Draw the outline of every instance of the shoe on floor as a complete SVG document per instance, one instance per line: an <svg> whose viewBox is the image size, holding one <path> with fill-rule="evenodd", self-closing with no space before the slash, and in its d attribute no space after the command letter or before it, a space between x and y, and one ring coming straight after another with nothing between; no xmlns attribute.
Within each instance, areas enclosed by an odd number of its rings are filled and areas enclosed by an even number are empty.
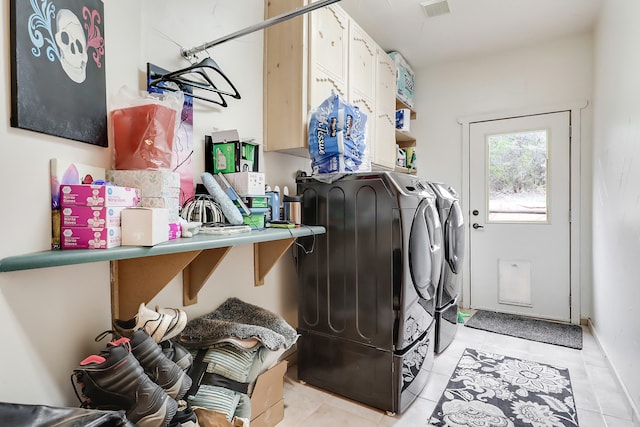
<svg viewBox="0 0 640 427"><path fill-rule="evenodd" d="M172 338L178 335L185 328L187 321L187 315L183 310L177 309L162 309L157 306L155 311L146 307L145 303L141 303L137 314L133 318L128 320L114 319L113 324L114 328L119 335L125 337L130 337L133 332L139 329L143 329L158 343Z"/></svg>
<svg viewBox="0 0 640 427"><path fill-rule="evenodd" d="M161 387L156 384L146 375L142 366L131 352L131 347L128 339L123 339L120 343L111 342L97 355L92 355L86 358L72 372L72 384L82 407L92 409L115 410L124 410L128 419L139 427L156 427L167 426L177 412L178 404ZM85 399L83 400L78 393L78 386Z"/></svg>
<svg viewBox="0 0 640 427"><path fill-rule="evenodd" d="M166 340L159 343L161 347L163 352L167 358L171 360L179 366L183 371L188 372L191 367L193 363L193 355L184 347L176 342L172 340Z"/></svg>
<svg viewBox="0 0 640 427"><path fill-rule="evenodd" d="M155 306L155 311L165 316L169 316L172 320L169 326L168 331L165 335L164 340L173 338L177 336L185 329L187 322L187 315L183 310L175 308L160 308L159 306Z"/></svg>
<svg viewBox="0 0 640 427"><path fill-rule="evenodd" d="M122 338L112 343L117 344L125 340L129 340L132 354L138 360L144 371L150 378L154 382L160 386L170 396L175 399L181 399L191 387L192 381L190 377L175 363L164 354L160 345L154 341L143 328L133 332L130 338Z"/></svg>

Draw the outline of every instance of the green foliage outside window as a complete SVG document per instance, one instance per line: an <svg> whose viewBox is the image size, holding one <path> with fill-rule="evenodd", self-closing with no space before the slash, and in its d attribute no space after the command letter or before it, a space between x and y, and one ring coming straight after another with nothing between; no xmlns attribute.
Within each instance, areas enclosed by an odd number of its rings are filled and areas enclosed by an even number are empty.
<svg viewBox="0 0 640 427"><path fill-rule="evenodd" d="M546 191L547 177L547 131L536 131L532 132L497 135L491 135L487 140L489 151L489 188L491 194L537 193Z"/></svg>

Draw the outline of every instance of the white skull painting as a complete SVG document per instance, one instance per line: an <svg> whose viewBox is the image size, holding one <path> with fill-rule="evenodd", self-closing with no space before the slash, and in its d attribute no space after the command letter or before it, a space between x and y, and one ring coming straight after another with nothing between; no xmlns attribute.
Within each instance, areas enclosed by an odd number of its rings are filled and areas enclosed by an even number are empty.
<svg viewBox="0 0 640 427"><path fill-rule="evenodd" d="M55 39L60 51L60 61L63 69L70 79L77 83L82 83L86 78L86 67L88 58L86 37L80 22L76 15L68 9L60 9L56 17L57 31L55 35Z"/></svg>

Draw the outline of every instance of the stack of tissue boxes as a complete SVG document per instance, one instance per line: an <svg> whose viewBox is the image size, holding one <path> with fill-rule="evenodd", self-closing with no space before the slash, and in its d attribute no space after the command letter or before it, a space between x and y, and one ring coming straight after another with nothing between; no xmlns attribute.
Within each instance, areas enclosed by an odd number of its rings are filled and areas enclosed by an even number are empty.
<svg viewBox="0 0 640 427"><path fill-rule="evenodd" d="M121 246L121 212L124 208L137 206L140 201L140 194L137 188L101 185L79 184L60 185L61 223L61 249L103 249Z"/></svg>
<svg viewBox="0 0 640 427"><path fill-rule="evenodd" d="M180 237L181 231L179 218L180 204L179 200L180 192L180 175L169 170L161 169L148 169L144 170L106 170L106 180L117 185L139 188L141 199L140 206L148 208L163 208L168 210L169 232L169 239Z"/></svg>

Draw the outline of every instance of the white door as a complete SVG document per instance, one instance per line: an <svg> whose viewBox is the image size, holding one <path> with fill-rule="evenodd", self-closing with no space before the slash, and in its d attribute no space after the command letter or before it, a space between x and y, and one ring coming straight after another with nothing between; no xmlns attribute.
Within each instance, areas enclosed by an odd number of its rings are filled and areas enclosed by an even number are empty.
<svg viewBox="0 0 640 427"><path fill-rule="evenodd" d="M470 123L469 203L470 283L471 287L470 304L472 308L566 321L570 319L570 111L474 123Z"/></svg>

